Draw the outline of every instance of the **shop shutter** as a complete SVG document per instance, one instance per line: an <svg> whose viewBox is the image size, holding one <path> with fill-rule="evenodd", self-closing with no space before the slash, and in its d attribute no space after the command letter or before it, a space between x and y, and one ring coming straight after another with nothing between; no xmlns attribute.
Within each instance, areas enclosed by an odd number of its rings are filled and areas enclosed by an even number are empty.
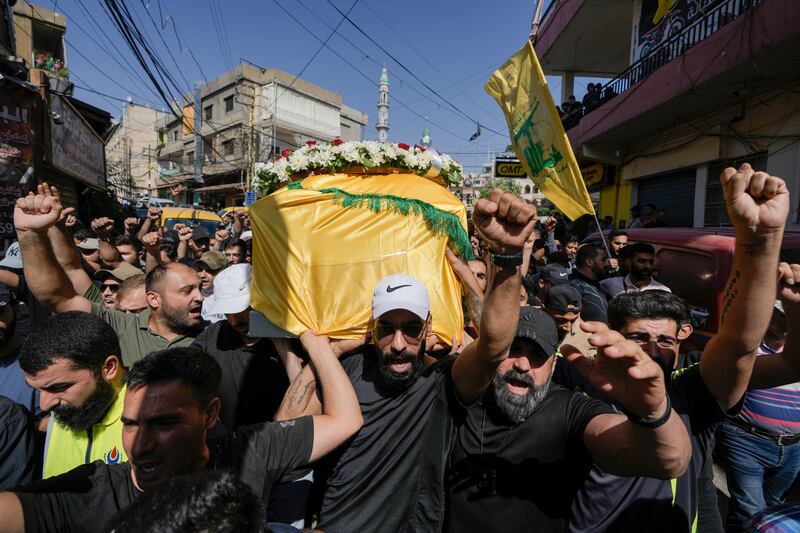
<svg viewBox="0 0 800 533"><path fill-rule="evenodd" d="M650 203L667 210L667 222L670 227L691 227L693 223L696 170L692 168L640 180L638 186L638 203L642 206Z"/></svg>

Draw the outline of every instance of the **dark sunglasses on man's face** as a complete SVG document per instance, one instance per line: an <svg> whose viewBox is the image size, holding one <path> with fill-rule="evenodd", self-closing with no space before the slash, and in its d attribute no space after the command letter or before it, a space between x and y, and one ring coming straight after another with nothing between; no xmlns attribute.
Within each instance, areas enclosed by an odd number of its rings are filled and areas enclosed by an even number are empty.
<svg viewBox="0 0 800 533"><path fill-rule="evenodd" d="M426 325L420 321L411 322L397 325L378 320L374 330L377 338L382 339L393 336L397 330L401 331L406 341L410 343L420 343L420 337Z"/></svg>
<svg viewBox="0 0 800 533"><path fill-rule="evenodd" d="M117 293L120 289L120 285L118 284L107 284L105 283L101 285L103 291L108 290L109 290L113 293Z"/></svg>

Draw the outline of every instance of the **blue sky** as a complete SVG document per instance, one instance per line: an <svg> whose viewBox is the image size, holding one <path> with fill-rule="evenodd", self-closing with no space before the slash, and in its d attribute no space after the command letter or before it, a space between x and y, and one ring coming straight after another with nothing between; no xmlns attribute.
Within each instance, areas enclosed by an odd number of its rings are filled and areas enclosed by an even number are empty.
<svg viewBox="0 0 800 533"><path fill-rule="evenodd" d="M435 148L453 155L470 171L486 159L487 151L503 150L508 143L507 129L498 106L482 89L490 74L526 41L535 2L531 0L507 0L492 3L482 0L404 1L359 0L348 16L410 71L443 97L436 96L345 20L327 45L371 79L364 77L327 48L320 51L301 77L341 95L345 103L369 114L370 123L365 136L374 139L377 93L376 85L382 65L388 66L391 85L390 140L417 143L427 122L398 103L402 102L427 120ZM208 80L218 77L243 58L264 67L276 67L296 75L321 45L316 37L324 41L343 17L325 0L126 0L127 5L150 46L161 56L183 89L204 78L188 50L194 54ZM102 0L38 0L39 4L67 16L68 65L77 97L119 116L123 100L130 96L137 102L164 106L149 84L142 82L143 73L102 8ZM475 120L482 124L483 133L475 142L467 142L475 130ZM330 0L345 13L355 0ZM580 99L589 80L576 80L575 93ZM163 31L160 20L174 18L180 44L170 22ZM558 78L549 78L557 102L560 91ZM282 6L308 27L308 32L278 6ZM107 98L85 91L84 86L113 97ZM460 109L466 117L452 109L445 101Z"/></svg>

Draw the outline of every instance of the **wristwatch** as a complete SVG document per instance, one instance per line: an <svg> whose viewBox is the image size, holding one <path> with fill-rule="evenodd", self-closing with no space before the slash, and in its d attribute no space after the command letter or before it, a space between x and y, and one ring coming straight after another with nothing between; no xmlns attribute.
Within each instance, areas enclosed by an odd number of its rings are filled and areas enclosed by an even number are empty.
<svg viewBox="0 0 800 533"><path fill-rule="evenodd" d="M522 252L511 255L498 254L492 253L490 255L491 262L495 265L504 268L508 268L520 266L522 265L523 259Z"/></svg>

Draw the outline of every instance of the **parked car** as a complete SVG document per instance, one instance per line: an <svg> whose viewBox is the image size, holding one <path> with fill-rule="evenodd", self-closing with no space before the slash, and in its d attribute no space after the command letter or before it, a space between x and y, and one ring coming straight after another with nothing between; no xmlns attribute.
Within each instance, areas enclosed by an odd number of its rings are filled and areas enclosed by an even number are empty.
<svg viewBox="0 0 800 533"><path fill-rule="evenodd" d="M224 208L217 213L222 219L227 215L232 214L238 212L247 212L249 207L241 206L230 206Z"/></svg>
<svg viewBox="0 0 800 533"><path fill-rule="evenodd" d="M721 307L726 283L732 268L735 239L733 228L643 228L627 230L630 242L645 242L653 245L656 251L656 278L688 302L691 311L694 334L684 344L685 350L701 349L719 329ZM781 261L800 264L800 232L785 232L781 252ZM594 233L585 238L584 243L601 244L599 233Z"/></svg>
<svg viewBox="0 0 800 533"><path fill-rule="evenodd" d="M174 225L180 223L185 224L191 227L201 226L205 228L212 237L217 230L217 225L221 223L221 218L213 212L199 209L170 207L166 207L162 209L160 225L168 229L172 229Z"/></svg>
<svg viewBox="0 0 800 533"><path fill-rule="evenodd" d="M147 206L150 207L161 207L161 208L174 206L175 204L174 200L163 198L149 198L147 201Z"/></svg>

